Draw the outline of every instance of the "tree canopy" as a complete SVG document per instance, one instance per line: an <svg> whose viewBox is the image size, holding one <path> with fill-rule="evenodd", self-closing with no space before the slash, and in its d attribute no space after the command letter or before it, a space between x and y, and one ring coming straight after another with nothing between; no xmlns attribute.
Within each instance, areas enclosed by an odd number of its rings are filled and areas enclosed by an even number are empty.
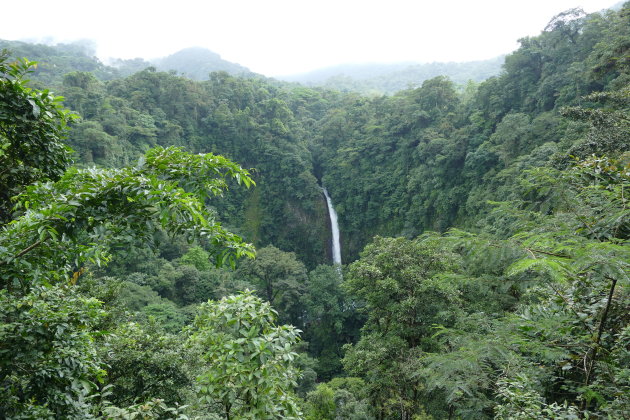
<svg viewBox="0 0 630 420"><path fill-rule="evenodd" d="M33 62L0 60L0 418L282 418L391 420L446 419L626 418L630 411L628 302L630 213L630 157L628 49L630 2L617 9L588 15L576 8L555 16L540 35L521 38L519 48L504 58L503 72L486 80L461 84L442 75L387 96L286 83L253 75L241 77L217 71L201 82L134 62L118 73L70 49L11 44L50 61L33 72ZM339 217L344 266L330 265L330 226L322 185L330 193ZM65 95L63 100L42 86Z"/></svg>

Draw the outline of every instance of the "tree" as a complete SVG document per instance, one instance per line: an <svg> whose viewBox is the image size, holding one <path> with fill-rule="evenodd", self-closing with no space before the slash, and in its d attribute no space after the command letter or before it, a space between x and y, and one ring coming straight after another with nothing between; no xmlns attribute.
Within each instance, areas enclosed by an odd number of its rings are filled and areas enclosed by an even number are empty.
<svg viewBox="0 0 630 420"><path fill-rule="evenodd" d="M423 413L421 377L416 374L421 356L424 352L435 351L437 342L433 337L435 324L451 325L461 312L457 276L461 263L459 256L448 249L439 236L428 234L413 240L377 237L363 252L360 260L352 264L346 283L347 289L365 305L361 308L367 315L367 321L362 330L362 337L356 345L345 345L346 355L343 361L346 371L353 375L365 378L368 385L370 398L377 411L377 419L394 418L411 419L413 415Z"/></svg>
<svg viewBox="0 0 630 420"><path fill-rule="evenodd" d="M212 267L209 261L210 256L204 249L199 246L193 246L181 257L180 262L185 265L189 265L194 267L200 271L209 271Z"/></svg>
<svg viewBox="0 0 630 420"><path fill-rule="evenodd" d="M590 155L595 154L599 156L612 154L627 151L630 140L630 119L627 114L630 109L630 83L621 89L610 92L600 92L589 95L583 99L608 106L597 108L575 107L564 108L561 113L568 118L580 121L587 121L590 125L590 129L586 137L571 148L569 154L583 159Z"/></svg>
<svg viewBox="0 0 630 420"><path fill-rule="evenodd" d="M358 338L362 319L357 313L352 301L342 285L343 279L339 267L320 265L310 272L307 290L302 299L306 314L305 316L304 339L309 342L308 352L318 360L316 369L319 380L328 380L342 372L341 359L343 355L342 346L349 342L355 342Z"/></svg>
<svg viewBox="0 0 630 420"><path fill-rule="evenodd" d="M317 388L313 391L308 393L306 397L306 420L374 420L368 401L368 395L365 382L359 378L347 377L338 377L327 383L319 384Z"/></svg>
<svg viewBox="0 0 630 420"><path fill-rule="evenodd" d="M16 296L5 290L0 290L0 380L2 391L0 395L0 418L92 418L92 399L98 382L103 380L105 373L96 353L92 329L104 314L97 299L76 295L68 286L56 287L34 286L26 295Z"/></svg>
<svg viewBox="0 0 630 420"><path fill-rule="evenodd" d="M503 265L504 281L520 283L520 305L508 313L489 315L484 308L477 309L477 313L461 318L450 328L440 328L436 334L440 350L423 356L416 374L424 379L425 390L442 398L454 408L452 414L472 418L489 418L493 412L499 418L562 418L602 416L622 419L629 406L628 389L628 284L630 271L628 241L630 214L624 194L630 184L627 156L620 159L590 157L563 171L545 168L530 171L522 181L527 200L502 204L496 211L509 214L512 219L513 236L505 240L458 233L464 239L462 245L484 253L488 245L507 254L519 249L518 257Z"/></svg>
<svg viewBox="0 0 630 420"><path fill-rule="evenodd" d="M307 394L307 406L306 419L311 420L333 420L335 417L335 409L334 394L333 390L325 384L321 384L317 386L316 390L312 391Z"/></svg>
<svg viewBox="0 0 630 420"><path fill-rule="evenodd" d="M514 238L528 252L528 256L514 263L509 269L509 273L537 272L551 280L539 292L541 304L531 304L519 315L522 328L513 335L527 337L533 347L537 345L545 349L526 356L540 364L547 364L549 371L562 372L561 378L549 378L546 393L553 403L567 401L583 413L600 412L616 417L630 406L627 393L619 393L619 389L628 388L627 369L624 365L630 356L627 345L627 331L629 326L627 289L630 279L630 250L627 242L630 236L630 215L624 191L630 186L630 166L627 154L618 159L592 157L578 162L571 168L561 173L551 170L541 170L533 173L536 187L546 195L555 193L559 198L554 213L538 218L539 226L528 231L519 232ZM556 358L549 360L544 355L556 352Z"/></svg>
<svg viewBox="0 0 630 420"><path fill-rule="evenodd" d="M120 407L124 407L153 398L161 398L169 407L184 401L185 396L193 390L194 375L191 368L196 363L192 359L193 355L184 345L185 340L182 336L165 334L159 323L153 322L144 326L133 322L124 322L116 328L99 343L98 352L102 360L108 367L104 383L111 386L107 398L110 404Z"/></svg>
<svg viewBox="0 0 630 420"><path fill-rule="evenodd" d="M24 190L25 186L37 181L56 180L60 178L70 163L70 149L63 142L66 133L67 123L76 117L61 106L62 98L46 90L42 91L29 88L25 77L36 64L27 60L20 60L13 63L7 63L8 51L1 51L0 57L0 223L5 223L12 219L12 210L11 198Z"/></svg>
<svg viewBox="0 0 630 420"><path fill-rule="evenodd" d="M513 113L505 116L497 126L494 132L490 138L490 142L494 144L496 152L499 157L505 166L508 166L516 157L521 155L524 148L530 135L530 122L527 114L517 113Z"/></svg>
<svg viewBox="0 0 630 420"><path fill-rule="evenodd" d="M189 341L202 356L204 363L201 368L202 373L197 377L199 404L212 410L225 419L300 419L301 414L295 398L291 393L291 388L297 386L298 373L292 364L298 355L291 350L299 338L299 331L290 326L275 326L276 314L269 304L254 296L252 292L246 291L237 296L226 297L217 302L209 301L203 304L194 323L194 332Z"/></svg>
<svg viewBox="0 0 630 420"><path fill-rule="evenodd" d="M240 256L253 255L252 247L243 243L239 237L223 229L214 216L201 202L208 195L219 194L226 186L223 176L234 177L249 186L252 182L246 171L221 156L207 155L190 155L177 148L154 148L135 166L117 170L71 169L56 183L32 185L20 198L16 208L25 209L25 215L13 223L6 226L0 239L0 265L3 271L0 275L0 287L27 291L31 284L44 281L51 283L62 281L89 261L99 263L108 260L111 247L119 247L136 239L151 243L153 232L163 229L174 235L179 234L189 238L209 238L213 246L217 264L232 263Z"/></svg>
<svg viewBox="0 0 630 420"><path fill-rule="evenodd" d="M134 240L152 241L151 232L161 228L175 234L210 239L215 248L218 265L244 255L253 255L253 250L238 237L224 230L202 203L202 199L209 194L218 194L225 186L222 176L233 176L248 185L252 182L245 171L222 157L210 155L190 155L175 148L150 150L138 166L116 170L69 170L57 183L35 184L19 197L18 206L25 211L23 216L3 227L0 233L0 285L5 293L18 301L30 302L33 288L44 286L56 291L57 285L69 284L68 293L72 293L72 285L76 283L88 262L100 263L109 259L109 249ZM26 354L38 354L25 352L21 344L3 349L0 379L12 378L19 383L35 380L32 371L14 370L19 360ZM39 379L49 392L58 392L66 396L55 410L56 414L71 413L78 400L79 394L66 393L65 385L60 387L53 379L57 373L50 372L48 378ZM14 399L15 414L20 413L20 407L40 406L47 407L50 403L46 394L32 395L16 387L5 397ZM19 328L30 315L29 305L19 305L10 316L3 317L4 331L12 331ZM57 330L61 337L74 336L79 325L90 322L79 317L83 312L70 316L70 324L77 328L62 327ZM43 369L44 361L32 358L29 365L34 370ZM99 364L91 352L84 352L85 364ZM80 335L91 345L90 332L81 331ZM66 347L62 346L54 352L63 352ZM47 340L41 340L42 345L46 346ZM83 377L74 375L77 381Z"/></svg>
<svg viewBox="0 0 630 420"><path fill-rule="evenodd" d="M271 304L279 313L280 321L299 326L303 324L303 309L300 304L300 298L305 293L307 278L307 273L304 264L297 259L294 253L282 251L271 245L258 250L256 259L243 261L237 272L256 287L258 294Z"/></svg>

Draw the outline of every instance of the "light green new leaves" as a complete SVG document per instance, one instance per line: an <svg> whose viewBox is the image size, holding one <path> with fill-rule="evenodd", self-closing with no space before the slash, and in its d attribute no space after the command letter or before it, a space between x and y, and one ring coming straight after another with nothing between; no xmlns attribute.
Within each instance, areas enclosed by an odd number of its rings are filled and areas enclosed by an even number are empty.
<svg viewBox="0 0 630 420"><path fill-rule="evenodd" d="M293 364L296 354L292 349L299 339L299 331L292 326L275 326L276 313L269 304L254 296L249 290L239 295L226 297L217 302L210 301L202 305L194 325L195 331L190 341L201 353L205 363L203 371L198 377L198 388L199 404L220 413L222 419L300 419L301 414L291 390L295 385L299 375Z"/></svg>

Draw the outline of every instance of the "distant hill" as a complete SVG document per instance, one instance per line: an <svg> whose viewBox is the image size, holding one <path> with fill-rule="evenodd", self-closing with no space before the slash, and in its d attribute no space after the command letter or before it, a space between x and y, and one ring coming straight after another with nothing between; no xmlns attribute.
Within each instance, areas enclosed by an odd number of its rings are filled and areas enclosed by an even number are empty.
<svg viewBox="0 0 630 420"><path fill-rule="evenodd" d="M254 75L251 71L245 67L222 59L218 54L203 48L187 48L166 57L148 61L142 58L126 59L111 59L107 66L95 56L94 46L88 42L50 45L18 41L0 40L0 50L5 49L9 50L12 58L27 58L32 61L38 61L38 66L32 77L33 81L51 86L60 84L65 74L75 71L92 72L99 80L110 80L116 78L125 77L153 66L158 70L167 72L172 71L194 80L207 80L211 72L224 71L235 76L243 76Z"/></svg>
<svg viewBox="0 0 630 420"><path fill-rule="evenodd" d="M256 75L246 67L222 59L220 55L207 49L199 47L187 48L163 58L148 60L142 58L109 60L107 66L95 56L94 46L88 41L66 44L48 45L17 41L0 40L0 49L9 49L13 58L24 57L38 62L38 68L32 76L34 82L47 86L52 86L60 84L65 74L74 71L84 71L93 73L100 80L109 80L128 76L152 66L160 71L173 72L194 80L208 80L211 72L224 71L232 75L249 77ZM368 94L390 94L412 87L419 87L426 80L442 75L446 76L459 85L471 80L479 82L500 73L504 59L504 55L489 60L459 63L414 63L341 65L317 70L307 73L276 78L281 81L296 82L309 86L318 86L343 91L353 91Z"/></svg>
<svg viewBox="0 0 630 420"><path fill-rule="evenodd" d="M411 87L419 87L423 81L442 75L446 76L456 83L463 84L470 80L479 82L500 73L505 57L501 56L492 59L479 61L457 63L453 62L445 63L434 62L430 63L359 64L341 65L317 70L302 74L278 77L283 80L302 83L311 86L319 86L344 91L356 91L364 93L385 93L390 94Z"/></svg>
<svg viewBox="0 0 630 420"><path fill-rule="evenodd" d="M186 48L164 58L153 60L151 61L159 71L169 71L173 70L178 73L194 80L205 80L209 79L209 74L218 71L224 71L233 75L252 75L251 71L245 67L222 59L220 55L207 49L198 47Z"/></svg>

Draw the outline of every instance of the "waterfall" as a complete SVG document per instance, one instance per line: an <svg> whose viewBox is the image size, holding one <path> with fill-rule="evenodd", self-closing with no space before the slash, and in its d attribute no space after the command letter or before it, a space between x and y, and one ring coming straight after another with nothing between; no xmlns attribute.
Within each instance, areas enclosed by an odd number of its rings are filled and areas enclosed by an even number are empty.
<svg viewBox="0 0 630 420"><path fill-rule="evenodd" d="M327 201L328 211L330 219L332 232L332 244L333 264L341 264L341 250L339 230L337 214L333 206L332 201L326 189L327 188L322 187L323 192Z"/></svg>

